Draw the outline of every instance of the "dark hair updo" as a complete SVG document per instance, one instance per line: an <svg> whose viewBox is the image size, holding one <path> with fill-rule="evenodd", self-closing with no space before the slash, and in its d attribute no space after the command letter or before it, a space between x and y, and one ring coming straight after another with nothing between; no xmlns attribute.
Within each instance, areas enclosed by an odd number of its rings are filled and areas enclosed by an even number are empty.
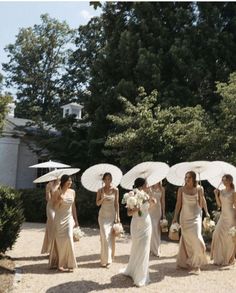
<svg viewBox="0 0 236 293"><path fill-rule="evenodd" d="M137 178L134 182L133 188L139 188L143 186L146 182L147 181L143 178L139 177L140 178Z"/></svg>
<svg viewBox="0 0 236 293"><path fill-rule="evenodd" d="M103 175L102 180L106 180L104 179L109 176L111 179L112 181L112 177L111 173L107 172L106 171Z"/></svg>
<svg viewBox="0 0 236 293"><path fill-rule="evenodd" d="M60 185L61 188L63 188L63 187L67 181L71 178L69 175L64 174L63 176L62 174Z"/></svg>

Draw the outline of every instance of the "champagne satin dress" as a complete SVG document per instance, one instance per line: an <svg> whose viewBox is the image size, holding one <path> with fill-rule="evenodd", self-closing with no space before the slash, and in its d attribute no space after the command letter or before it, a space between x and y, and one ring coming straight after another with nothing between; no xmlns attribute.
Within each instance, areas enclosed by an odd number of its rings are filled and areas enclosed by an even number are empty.
<svg viewBox="0 0 236 293"><path fill-rule="evenodd" d="M187 194L183 192L182 195L182 207L180 215L181 235L179 246L179 251L177 257L177 266L184 268L199 268L202 266L207 264L206 250L204 241L201 234L202 230L202 225L201 208L198 203L199 197L198 192L194 195Z"/></svg>
<svg viewBox="0 0 236 293"><path fill-rule="evenodd" d="M49 260L49 264L51 268L58 268L62 267L67 269L72 269L77 267L74 250L73 233L74 221L72 213L72 205L74 201L75 195L74 190L70 189L64 194L64 198L58 205L55 209L54 228L54 236L51 249Z"/></svg>
<svg viewBox="0 0 236 293"><path fill-rule="evenodd" d="M113 225L115 221L116 212L115 211L115 194L109 194L111 195L104 194L105 198L100 208L99 213L98 219L100 230L101 252L101 265L104 266L112 263L112 260L114 256L115 250L115 237L112 231Z"/></svg>
<svg viewBox="0 0 236 293"><path fill-rule="evenodd" d="M233 208L234 200L234 192L232 191L227 192L225 189L220 192L221 210L221 214L216 226L215 230L213 234L211 249L211 258L214 262L214 264L221 265L229 265L233 263L235 258L235 245L233 241L232 236L228 234L230 228L236 225L236 221L235 217L236 213L234 206Z"/></svg>
<svg viewBox="0 0 236 293"><path fill-rule="evenodd" d="M151 216L152 228L152 233L151 242L150 251L153 255L160 256L161 235L160 223L161 217L161 212L162 214L161 207L161 198L162 192L159 190L156 191L156 190L151 189L151 196L157 200L156 204L152 206L149 210L150 218Z"/></svg>
<svg viewBox="0 0 236 293"><path fill-rule="evenodd" d="M147 285L149 282L149 264L150 246L152 230L151 220L148 209L149 209L149 203L145 203L142 207L142 216L139 216L137 211L132 217L131 224L131 235L132 243L130 256L128 265L127 265L126 269L121 270L120 272L132 278L135 285L139 287Z"/></svg>
<svg viewBox="0 0 236 293"><path fill-rule="evenodd" d="M53 223L55 215L55 211L53 207L52 201L50 198L47 202L46 211L47 218L46 227L43 244L41 251L42 254L49 253L51 249L51 246L53 238Z"/></svg>

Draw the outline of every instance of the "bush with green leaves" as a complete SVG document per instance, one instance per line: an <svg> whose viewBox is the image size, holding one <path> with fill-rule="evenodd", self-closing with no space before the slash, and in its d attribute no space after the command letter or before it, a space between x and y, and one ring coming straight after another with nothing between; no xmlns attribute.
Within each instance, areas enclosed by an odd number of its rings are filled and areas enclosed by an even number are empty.
<svg viewBox="0 0 236 293"><path fill-rule="evenodd" d="M0 253L5 253L7 249L11 249L17 238L19 234L21 226L24 220L24 216L23 212L22 203L20 196L20 193L9 187L0 186Z"/></svg>
<svg viewBox="0 0 236 293"><path fill-rule="evenodd" d="M86 225L97 226L98 224L98 211L99 209L96 204L96 193L92 192L91 192L80 186L76 191L76 205L79 223L82 225Z"/></svg>
<svg viewBox="0 0 236 293"><path fill-rule="evenodd" d="M42 189L24 189L20 190L21 192L21 198L23 203L24 213L24 214L26 221L31 222L46 222L46 203L45 194L45 190L44 188Z"/></svg>

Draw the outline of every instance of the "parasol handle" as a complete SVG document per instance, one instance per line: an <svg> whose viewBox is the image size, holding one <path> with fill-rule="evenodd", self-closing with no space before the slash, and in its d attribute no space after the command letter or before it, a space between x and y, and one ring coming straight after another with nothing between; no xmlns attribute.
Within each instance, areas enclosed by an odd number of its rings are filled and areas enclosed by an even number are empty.
<svg viewBox="0 0 236 293"><path fill-rule="evenodd" d="M198 173L199 177L199 185L202 187L200 176L200 172Z"/></svg>

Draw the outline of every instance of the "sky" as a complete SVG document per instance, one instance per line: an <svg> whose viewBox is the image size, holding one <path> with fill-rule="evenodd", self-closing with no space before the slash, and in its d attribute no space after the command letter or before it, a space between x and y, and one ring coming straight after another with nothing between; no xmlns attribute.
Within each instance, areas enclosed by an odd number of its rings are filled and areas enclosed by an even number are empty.
<svg viewBox="0 0 236 293"><path fill-rule="evenodd" d="M100 14L101 10L94 10L94 8L89 6L89 1L4 1L0 0L0 71L3 75L5 73L2 70L2 63L6 63L8 60L7 55L4 49L7 45L15 42L15 37L18 33L20 28L24 28L33 26L35 24L41 24L40 15L47 13L51 16L50 17L58 19L60 21L66 21L71 28L77 28L81 25L86 24L92 17Z"/></svg>

